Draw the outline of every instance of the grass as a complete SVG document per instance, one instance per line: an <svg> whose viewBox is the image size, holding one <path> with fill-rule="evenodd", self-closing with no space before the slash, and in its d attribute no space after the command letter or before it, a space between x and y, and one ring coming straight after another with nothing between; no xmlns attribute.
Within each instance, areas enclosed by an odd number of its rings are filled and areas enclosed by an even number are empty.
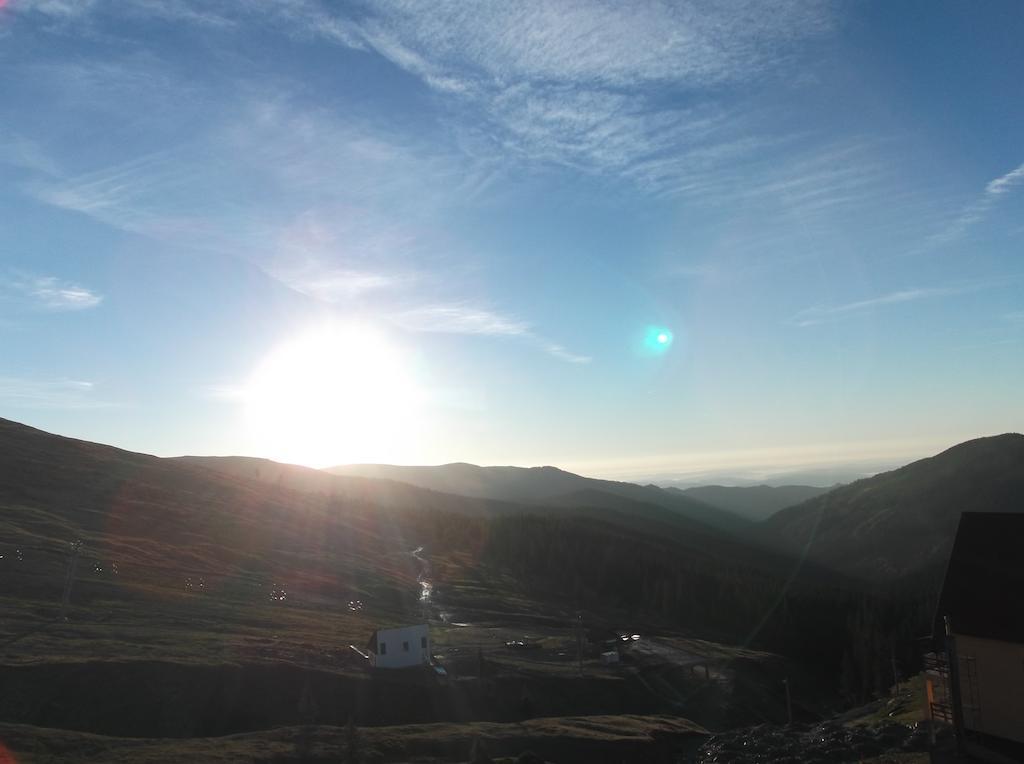
<svg viewBox="0 0 1024 764"><path fill-rule="evenodd" d="M885 723L898 723L910 726L927 719L924 674L917 674L901 685L899 693L880 704L869 704L862 715L851 718L848 723L852 725L866 725L870 726Z"/></svg>
<svg viewBox="0 0 1024 764"><path fill-rule="evenodd" d="M645 761L645 753L669 741L696 746L707 732L687 720L672 717L624 715L618 716L547 718L512 724L485 722L409 725L390 727L360 728L357 736L364 751L375 751L384 761L401 761L414 757L418 761L465 761L475 740L480 740L492 757L513 756L530 749L545 757L555 757L567 751L589 752L589 761L620 760ZM157 764L185 761L226 762L340 761L347 733L343 727L289 727L249 734L183 740L115 738L63 730L41 729L24 725L0 724L0 763L5 746L17 762L45 764L52 762L93 762ZM604 759L602 750L620 758Z"/></svg>

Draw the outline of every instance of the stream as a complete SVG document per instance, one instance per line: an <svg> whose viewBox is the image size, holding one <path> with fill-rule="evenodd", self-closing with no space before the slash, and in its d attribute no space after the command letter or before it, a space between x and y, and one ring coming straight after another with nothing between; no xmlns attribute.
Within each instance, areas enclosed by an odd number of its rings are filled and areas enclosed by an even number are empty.
<svg viewBox="0 0 1024 764"><path fill-rule="evenodd" d="M432 567L428 559L423 555L424 547L420 545L409 553L420 564L420 569L417 575L417 581L420 587L419 600L423 608L425 618L429 620L436 603L434 596L434 585L432 581ZM471 624L463 622L452 622L450 613L438 610L436 615L444 624L457 627L466 627Z"/></svg>

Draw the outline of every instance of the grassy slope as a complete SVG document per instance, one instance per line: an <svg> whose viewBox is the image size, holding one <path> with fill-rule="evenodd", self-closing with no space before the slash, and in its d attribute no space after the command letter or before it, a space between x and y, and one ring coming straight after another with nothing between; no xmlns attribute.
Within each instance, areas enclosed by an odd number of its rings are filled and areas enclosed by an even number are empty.
<svg viewBox="0 0 1024 764"><path fill-rule="evenodd" d="M577 718L539 718L516 724L486 723L409 725L395 727L359 728L358 735L363 751L375 751L390 762L415 756L417 761L467 760L474 740L480 740L492 756L514 756L528 749L546 757L559 758L567 751L583 753L588 761L620 760L637 761L652 760L652 749L667 739L698 741L706 733L698 726L677 717L618 716ZM59 730L42 730L21 725L0 724L0 739L6 742L7 748L25 762L94 762L157 764L185 761L244 761L261 762L312 761L338 762L346 743L346 729L339 727L282 728L266 732L182 741L105 737Z"/></svg>
<svg viewBox="0 0 1024 764"><path fill-rule="evenodd" d="M394 513L357 500L342 502L327 497L252 482L202 468L54 436L0 420L0 571L5 581L0 622L0 654L7 663L44 655L49 659L164 656L172 659L220 661L231 655L257 655L275 643L278 656L296 653L298 644L365 642L372 624L404 621L416 613L416 564L408 554L414 539L406 539ZM55 624L72 540L83 541L69 624ZM346 606L353 598L365 601L367 609L353 612ZM283 602L271 595L286 591Z"/></svg>
<svg viewBox="0 0 1024 764"><path fill-rule="evenodd" d="M809 558L853 575L879 581L941 565L948 558L960 514L965 511L1024 512L1024 435L1008 434L965 442L927 459L835 489L819 497L777 513L759 527L759 537L794 552L809 544Z"/></svg>

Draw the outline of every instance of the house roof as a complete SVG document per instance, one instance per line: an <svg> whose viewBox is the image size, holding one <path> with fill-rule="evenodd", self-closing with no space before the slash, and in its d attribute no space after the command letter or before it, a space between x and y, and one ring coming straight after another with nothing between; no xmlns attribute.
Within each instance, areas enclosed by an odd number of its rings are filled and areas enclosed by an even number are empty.
<svg viewBox="0 0 1024 764"><path fill-rule="evenodd" d="M1000 513L969 513L962 513L943 585L937 612L937 622L941 626L943 616L949 616L953 633L1012 642L1024 643L1024 609L1021 604L1024 593L1024 514Z"/></svg>

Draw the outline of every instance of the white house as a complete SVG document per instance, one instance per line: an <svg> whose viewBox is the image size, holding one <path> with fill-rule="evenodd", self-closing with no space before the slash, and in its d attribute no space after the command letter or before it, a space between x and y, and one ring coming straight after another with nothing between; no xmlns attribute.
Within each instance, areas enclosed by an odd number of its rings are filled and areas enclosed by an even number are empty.
<svg viewBox="0 0 1024 764"><path fill-rule="evenodd" d="M379 668L401 668L430 665L431 657L431 646L428 624L418 624L402 627L376 630L366 646L369 654L370 665Z"/></svg>

